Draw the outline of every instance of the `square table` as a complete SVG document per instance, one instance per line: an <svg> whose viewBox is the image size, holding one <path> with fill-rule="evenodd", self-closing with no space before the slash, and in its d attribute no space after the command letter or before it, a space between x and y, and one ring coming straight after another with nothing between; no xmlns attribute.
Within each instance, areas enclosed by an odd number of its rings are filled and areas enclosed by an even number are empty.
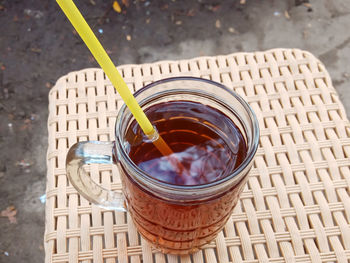
<svg viewBox="0 0 350 263"><path fill-rule="evenodd" d="M78 141L93 140L109 141L114 139L114 127L117 113L123 102L101 69L93 68L70 73L60 78L49 94L49 100L46 207L45 262L107 262L242 262L246 263L265 262L347 262L350 258L350 124L327 71L321 62L308 52L296 49L276 49L265 52L247 53L237 53L224 56L200 57L188 60L167 61L138 65L123 65L118 68L128 86L133 92L147 84L160 79L177 76L192 76L210 79L222 83L242 96L251 106L258 117L261 133L259 148L249 175L249 180L231 217L216 239L194 255L180 256L161 254L140 237L128 213L104 210L91 204L78 194L66 178L65 159L69 147ZM95 181L112 190L121 190L121 184L116 165L92 165L91 175Z"/></svg>

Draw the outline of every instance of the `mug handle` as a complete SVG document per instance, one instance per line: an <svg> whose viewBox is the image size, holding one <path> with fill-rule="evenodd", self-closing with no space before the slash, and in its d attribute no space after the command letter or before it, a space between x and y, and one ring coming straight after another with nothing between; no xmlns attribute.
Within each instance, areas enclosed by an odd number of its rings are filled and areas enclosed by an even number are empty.
<svg viewBox="0 0 350 263"><path fill-rule="evenodd" d="M88 141L80 142L73 145L69 150L66 159L66 168L67 176L74 187L85 199L103 208L126 212L124 195L120 192L114 192L104 188L92 180L85 170L83 165L90 164L113 164L113 160L112 153L114 142Z"/></svg>

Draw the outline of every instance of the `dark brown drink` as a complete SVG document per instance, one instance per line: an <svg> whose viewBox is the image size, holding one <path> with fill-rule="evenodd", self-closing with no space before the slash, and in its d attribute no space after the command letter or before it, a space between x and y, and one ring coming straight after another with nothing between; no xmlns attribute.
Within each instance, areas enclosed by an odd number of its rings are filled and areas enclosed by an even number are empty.
<svg viewBox="0 0 350 263"><path fill-rule="evenodd" d="M165 184L190 187L208 184L224 178L232 173L242 162L245 158L247 153L247 147L242 133L229 117L218 110L200 103L188 101L172 101L158 104L148 107L145 112L147 116L155 126L162 137L174 152L171 156L163 156L152 143L144 136L136 122L132 122L125 136L126 149L132 161L150 177ZM183 200L169 200L156 196L144 187L140 187L122 167L122 179L129 210L138 229L145 238L167 253L185 254L193 252L201 246L212 240L222 228L231 214L246 180L244 179L227 191L213 198L202 200L187 202ZM176 159L176 162L171 162L170 158ZM174 163L180 164L177 168Z"/></svg>

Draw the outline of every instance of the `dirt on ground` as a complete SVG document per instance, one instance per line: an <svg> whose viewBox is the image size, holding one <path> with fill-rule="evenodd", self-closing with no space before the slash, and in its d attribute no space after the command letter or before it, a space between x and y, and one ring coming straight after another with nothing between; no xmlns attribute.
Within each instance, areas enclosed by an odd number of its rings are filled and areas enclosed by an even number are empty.
<svg viewBox="0 0 350 263"><path fill-rule="evenodd" d="M277 47L301 48L310 51L323 61L330 74L348 113L350 112L349 94L350 74L350 6L347 0L291 1L269 0L265 1L241 0L225 0L219 1L199 0L195 1L165 0L154 1L140 0L118 1L122 8L119 14L113 7L113 1L77 0L75 2L109 54L116 65L142 63L168 59L184 59L198 56L227 54L235 52L264 50ZM47 137L48 93L59 77L71 71L98 66L86 47L59 8L55 1L15 0L0 0L0 214L0 262L44 262L43 238L45 221L44 215Z"/></svg>

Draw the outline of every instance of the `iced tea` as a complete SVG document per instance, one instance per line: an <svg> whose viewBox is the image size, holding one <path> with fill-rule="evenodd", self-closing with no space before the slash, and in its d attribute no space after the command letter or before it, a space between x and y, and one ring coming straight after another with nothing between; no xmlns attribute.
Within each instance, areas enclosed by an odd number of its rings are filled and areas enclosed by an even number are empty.
<svg viewBox="0 0 350 263"><path fill-rule="evenodd" d="M242 162L246 158L247 148L245 140L236 124L222 112L209 106L197 102L185 101L170 101L150 106L145 112L160 134L174 152L172 157L181 163L181 167L175 167L173 162L169 162L169 156L163 156L144 135L135 121L131 123L125 136L125 147L132 161L152 178L165 184L188 187L209 184L230 175ZM186 254L194 251L201 246L211 241L222 228L231 214L245 181L244 178L232 188L218 196L204 200L188 202L181 200L166 200L156 196L145 188L140 186L124 171L121 176L124 186L124 192L128 205L128 209L140 233L148 240L167 253Z"/></svg>

